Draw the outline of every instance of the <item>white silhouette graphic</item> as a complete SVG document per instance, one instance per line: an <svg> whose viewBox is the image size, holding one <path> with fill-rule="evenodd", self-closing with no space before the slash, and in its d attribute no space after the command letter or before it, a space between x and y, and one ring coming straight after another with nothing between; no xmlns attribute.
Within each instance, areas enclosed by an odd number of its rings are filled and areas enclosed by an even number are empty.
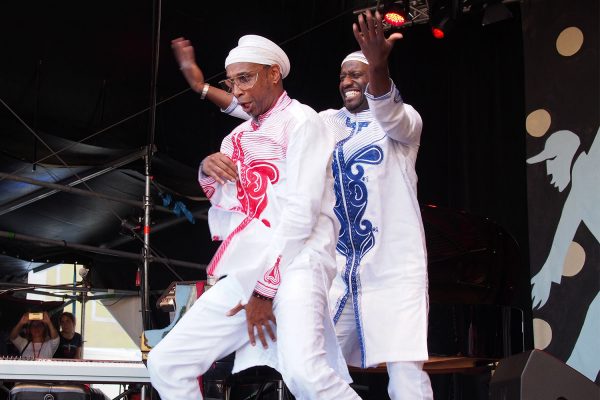
<svg viewBox="0 0 600 400"><path fill-rule="evenodd" d="M600 291L591 303L579 336L570 356L566 363L593 381L595 380L600 370L600 341L598 335L600 331Z"/></svg>
<svg viewBox="0 0 600 400"><path fill-rule="evenodd" d="M580 144L580 139L575 133L565 130L555 132L546 140L545 147L541 153L527 160L528 165L546 160L547 174L552 176L551 182L561 193L571 182L571 188L564 205L549 254L542 268L532 279L532 300L534 309L543 307L548 300L553 282L560 284L566 255L569 247L579 226L583 222L600 243L600 146L597 142L599 129L588 153L582 152L571 166L575 154ZM597 294L590 306L578 340L567 363L594 381L600 369L600 343L598 336L600 321L600 294Z"/></svg>

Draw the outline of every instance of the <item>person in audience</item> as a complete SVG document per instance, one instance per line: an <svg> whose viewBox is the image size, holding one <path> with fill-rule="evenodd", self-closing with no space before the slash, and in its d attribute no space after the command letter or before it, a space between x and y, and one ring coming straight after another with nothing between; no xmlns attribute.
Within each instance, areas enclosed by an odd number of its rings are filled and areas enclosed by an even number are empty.
<svg viewBox="0 0 600 400"><path fill-rule="evenodd" d="M60 342L57 350L54 355L54 358L73 359L78 359L82 357L82 345L83 343L81 335L75 331L76 320L73 314L69 312L63 312L60 317Z"/></svg>
<svg viewBox="0 0 600 400"><path fill-rule="evenodd" d="M58 347L60 340L59 335L52 323L47 312L39 313L28 313L23 315L19 321L13 328L9 336L10 340L18 350L21 357L35 359L45 359L52 358ZM25 327L25 337L21 336L21 332ZM37 318L41 315L41 319Z"/></svg>

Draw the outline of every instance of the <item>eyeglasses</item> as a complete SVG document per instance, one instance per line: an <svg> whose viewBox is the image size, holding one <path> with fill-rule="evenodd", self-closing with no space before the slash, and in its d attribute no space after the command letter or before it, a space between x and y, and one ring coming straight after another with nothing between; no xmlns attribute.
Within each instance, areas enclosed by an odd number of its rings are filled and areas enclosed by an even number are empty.
<svg viewBox="0 0 600 400"><path fill-rule="evenodd" d="M241 90L248 90L252 88L256 84L260 71L260 70L255 73L245 73L240 75L233 78L226 79L219 81L219 85L220 85L222 89L229 93L233 91L234 86L236 86Z"/></svg>

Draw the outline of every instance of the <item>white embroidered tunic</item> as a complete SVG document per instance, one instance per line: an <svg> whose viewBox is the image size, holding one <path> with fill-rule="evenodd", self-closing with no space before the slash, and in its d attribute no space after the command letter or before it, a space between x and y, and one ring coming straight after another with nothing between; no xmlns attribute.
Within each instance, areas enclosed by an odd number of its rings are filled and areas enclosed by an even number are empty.
<svg viewBox="0 0 600 400"><path fill-rule="evenodd" d="M212 205L209 211L209 225L213 239L223 241L207 269L209 275L234 277L248 297L253 289L265 296L274 298L286 267L302 252L311 251L322 256L328 269L326 273L331 280L335 274L334 254L337 223L332 211L334 197L329 188L332 184L331 153L334 145L332 136L324 134L324 125L314 110L292 99L284 92L272 109L255 119L247 120L232 131L223 141L220 151L232 159L237 166L239 177L237 181L220 184L200 171L199 181ZM247 298L239 300L245 303Z"/></svg>
<svg viewBox="0 0 600 400"><path fill-rule="evenodd" d="M334 280L330 296L334 321L338 319L344 307L353 307L360 346L346 359L350 365L366 367L385 362L427 360L427 268L425 240L417 196L415 165L420 139L422 124L419 114L409 105L403 103L398 90L393 83L390 92L377 98L366 93L370 109L356 114L351 113L346 109L323 111L320 115L336 141L333 163L336 199L335 212L341 224L337 252L338 274Z"/></svg>

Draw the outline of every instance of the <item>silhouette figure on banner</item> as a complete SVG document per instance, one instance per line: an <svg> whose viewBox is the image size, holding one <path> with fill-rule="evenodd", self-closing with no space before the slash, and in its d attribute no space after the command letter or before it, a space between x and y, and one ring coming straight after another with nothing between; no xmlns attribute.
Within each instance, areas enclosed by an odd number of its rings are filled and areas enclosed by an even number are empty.
<svg viewBox="0 0 600 400"><path fill-rule="evenodd" d="M573 158L580 145L580 139L575 133L565 130L555 132L548 137L543 151L537 155L528 159L526 163L531 164L545 161L548 175L552 176L551 183L561 192L571 183L570 191L564 204L560 218L547 259L541 269L531 280L533 308L538 309L544 306L550 296L552 282L560 284L566 255L579 226L583 222L600 244L600 165L600 146L598 139L599 128L588 153L581 152L573 164ZM600 292L598 292L589 307L579 336L567 363L590 379L595 380L600 369L598 332L600 332Z"/></svg>

